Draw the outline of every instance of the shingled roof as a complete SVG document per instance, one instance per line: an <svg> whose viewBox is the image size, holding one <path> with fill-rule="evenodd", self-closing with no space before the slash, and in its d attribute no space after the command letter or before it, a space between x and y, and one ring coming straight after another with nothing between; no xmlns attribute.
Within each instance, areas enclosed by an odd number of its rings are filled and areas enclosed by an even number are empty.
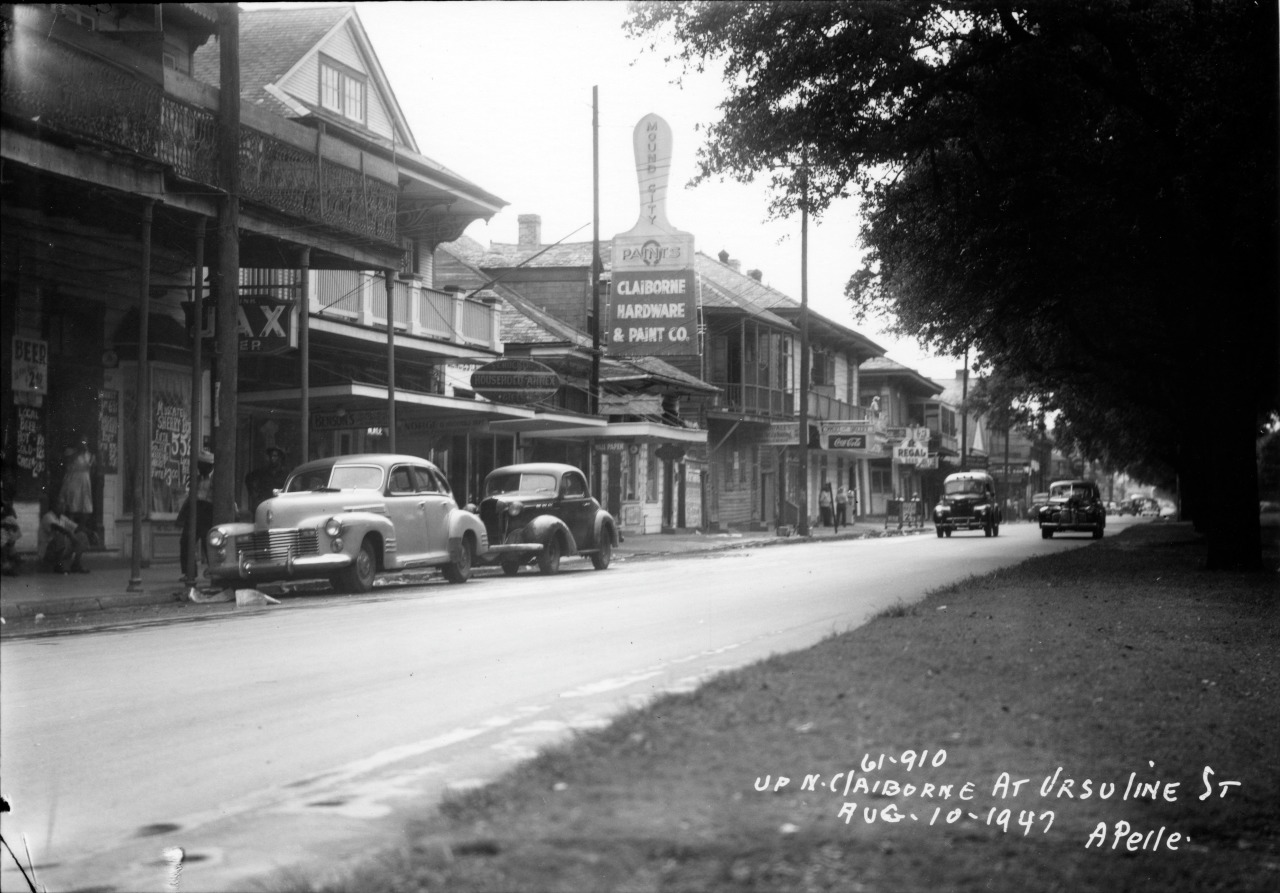
<svg viewBox="0 0 1280 893"><path fill-rule="evenodd" d="M944 386L914 370L884 356L868 359L859 366L859 376L865 384L878 378L893 379L902 383L909 388L924 396L933 396L943 393Z"/></svg>

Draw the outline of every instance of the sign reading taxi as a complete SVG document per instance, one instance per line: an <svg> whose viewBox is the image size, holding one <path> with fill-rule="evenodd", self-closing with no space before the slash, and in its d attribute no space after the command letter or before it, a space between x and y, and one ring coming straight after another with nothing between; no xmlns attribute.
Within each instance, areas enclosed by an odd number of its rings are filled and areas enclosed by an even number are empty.
<svg viewBox="0 0 1280 893"><path fill-rule="evenodd" d="M694 271L694 243L692 234L677 230L667 221L666 200L672 153L672 131L663 119L651 113L642 118L633 131L633 145L640 196L640 215L635 227L612 238L612 290L606 314L607 354L611 356L697 356L700 350L697 335L697 281Z"/></svg>

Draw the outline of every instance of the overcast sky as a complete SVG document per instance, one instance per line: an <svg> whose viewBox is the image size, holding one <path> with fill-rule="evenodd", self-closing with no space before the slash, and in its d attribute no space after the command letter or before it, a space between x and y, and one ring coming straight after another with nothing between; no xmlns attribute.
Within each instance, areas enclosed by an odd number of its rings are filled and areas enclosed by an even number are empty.
<svg viewBox="0 0 1280 893"><path fill-rule="evenodd" d="M724 249L746 269L761 269L765 282L797 300L801 299L800 219L766 222L768 196L763 184L709 183L688 189L701 136L698 128L712 121L723 90L717 74L687 76L681 88L672 83L681 69L622 32L628 4L619 0L356 3L357 9L422 152L510 204L490 221L473 224L467 234L483 243L516 241L519 214L540 214L543 241L590 241L592 234L592 87L599 87L600 235L604 240L635 225L640 211L630 137L637 122L650 111L665 119L673 131L674 155L667 210L671 225L695 235L695 247L713 258ZM851 201L834 207L809 228L809 301L813 310L862 332L887 349L891 358L944 382L961 363L953 358L929 358L911 341L894 341L876 324L855 325L842 288L859 263L857 206Z"/></svg>

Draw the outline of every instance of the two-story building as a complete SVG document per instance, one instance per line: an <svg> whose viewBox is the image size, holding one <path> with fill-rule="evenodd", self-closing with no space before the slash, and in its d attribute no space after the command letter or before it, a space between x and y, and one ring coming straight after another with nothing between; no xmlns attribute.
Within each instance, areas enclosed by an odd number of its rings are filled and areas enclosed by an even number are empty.
<svg viewBox="0 0 1280 893"><path fill-rule="evenodd" d="M177 555L176 513L188 490L191 452L222 443L214 480L240 480L270 444L285 448L295 457L394 442L396 429L413 420L428 426L531 413L438 392L441 366L500 354L498 307L431 289L430 249L500 209L503 201L418 153L352 7L244 13L223 4L5 5L2 153L7 181L0 210L0 279L5 333L0 362L17 371L2 393L6 468L25 529L59 490L66 453L84 438L94 450L92 507L86 519L99 543L150 559ZM200 341L202 360L194 361L196 331L230 332L232 323L189 318L196 298L208 306L225 290L215 274L232 257L240 280L234 361L214 356L214 339ZM237 38L243 99L224 106L220 35ZM218 369L234 368L238 409L220 415L215 401L227 390ZM233 241L218 232L235 208Z"/></svg>

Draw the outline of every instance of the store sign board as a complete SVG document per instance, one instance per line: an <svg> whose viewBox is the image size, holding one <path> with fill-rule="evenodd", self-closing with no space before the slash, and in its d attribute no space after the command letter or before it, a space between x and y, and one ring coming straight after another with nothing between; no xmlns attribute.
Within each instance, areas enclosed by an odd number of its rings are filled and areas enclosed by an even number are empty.
<svg viewBox="0 0 1280 893"><path fill-rule="evenodd" d="M245 295L240 298L237 314L237 334L241 354L273 355L287 352L298 347L298 329L296 307L293 302L279 299L269 295ZM216 334L216 302L206 299L201 306L203 317L200 335L206 339L214 339ZM194 302L184 302L183 307L187 320L189 337L193 326Z"/></svg>
<svg viewBox="0 0 1280 893"><path fill-rule="evenodd" d="M893 458L896 463L908 465L917 465L928 458L928 450L927 446L921 446L904 444L893 447Z"/></svg>
<svg viewBox="0 0 1280 893"><path fill-rule="evenodd" d="M766 446L786 446L799 445L799 422L794 422L770 423L762 434L759 443Z"/></svg>
<svg viewBox="0 0 1280 893"><path fill-rule="evenodd" d="M529 404L551 399L562 384L560 377L553 369L533 359L507 358L493 361L473 371L470 378L471 388L478 394L493 401L508 404Z"/></svg>
<svg viewBox="0 0 1280 893"><path fill-rule="evenodd" d="M16 392L43 394L48 393L48 343L43 340L14 336L12 340L11 389Z"/></svg>

